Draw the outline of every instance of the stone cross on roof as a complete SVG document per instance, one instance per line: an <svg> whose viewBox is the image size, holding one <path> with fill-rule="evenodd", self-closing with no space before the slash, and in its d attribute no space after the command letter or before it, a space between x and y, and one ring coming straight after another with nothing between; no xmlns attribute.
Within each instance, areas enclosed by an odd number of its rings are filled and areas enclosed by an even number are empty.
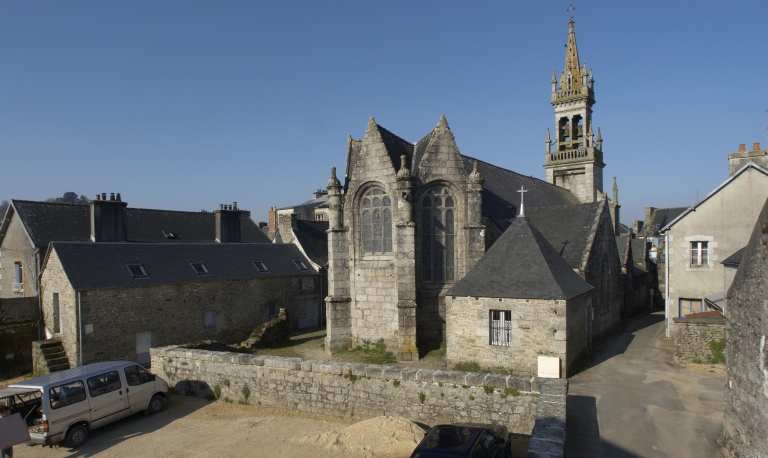
<svg viewBox="0 0 768 458"><path fill-rule="evenodd" d="M524 186L521 185L521 189L517 191L517 192L521 193L521 197L520 210L518 217L524 217L524 193L529 191L524 189Z"/></svg>

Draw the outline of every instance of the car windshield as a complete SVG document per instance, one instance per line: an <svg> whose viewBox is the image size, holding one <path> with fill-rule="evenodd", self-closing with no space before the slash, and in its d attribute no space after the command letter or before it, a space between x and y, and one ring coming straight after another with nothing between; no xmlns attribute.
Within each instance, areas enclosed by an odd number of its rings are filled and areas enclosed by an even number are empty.
<svg viewBox="0 0 768 458"><path fill-rule="evenodd" d="M422 442L419 448L428 450L418 452L425 454L420 456L444 456L442 455L427 455L429 449L452 451L465 451L471 445L475 430L469 427L446 425L439 425L432 429Z"/></svg>

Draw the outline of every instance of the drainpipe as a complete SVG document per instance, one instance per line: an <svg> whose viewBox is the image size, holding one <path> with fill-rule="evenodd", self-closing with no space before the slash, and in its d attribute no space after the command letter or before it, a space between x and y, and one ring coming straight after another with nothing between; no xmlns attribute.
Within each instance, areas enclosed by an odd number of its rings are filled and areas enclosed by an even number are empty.
<svg viewBox="0 0 768 458"><path fill-rule="evenodd" d="M666 338L669 338L670 328L669 330L670 310L669 285L669 241L668 232L665 232L665 322L665 330Z"/></svg>
<svg viewBox="0 0 768 458"><path fill-rule="evenodd" d="M79 353L78 366L82 366L83 364L82 336L82 325L81 302L81 295L80 291L77 291L78 313L78 330L77 334L79 347Z"/></svg>
<svg viewBox="0 0 768 458"><path fill-rule="evenodd" d="M34 263L36 284L36 294L38 298L38 303L39 317L36 322L37 332L37 339L42 341L41 324L43 320L43 308L42 304L41 281L41 276L38 270L40 250L36 248L34 257L35 259Z"/></svg>

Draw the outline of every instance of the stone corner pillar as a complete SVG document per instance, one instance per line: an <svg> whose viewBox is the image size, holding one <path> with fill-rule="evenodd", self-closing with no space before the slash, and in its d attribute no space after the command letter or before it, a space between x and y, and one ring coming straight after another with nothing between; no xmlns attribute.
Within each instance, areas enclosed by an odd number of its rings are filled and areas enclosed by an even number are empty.
<svg viewBox="0 0 768 458"><path fill-rule="evenodd" d="M401 156L401 167L397 174L398 206L397 221L395 225L396 241L395 271L397 292L398 340L397 359L403 361L418 361L419 355L417 344L417 324L416 313L417 309L415 259L416 255L415 242L416 224L413 220L413 209L412 200L413 178L409 170L406 157Z"/></svg>
<svg viewBox="0 0 768 458"><path fill-rule="evenodd" d="M467 272L473 268L485 252L485 227L482 223L482 195L484 179L480 174L478 170L478 164L475 160L473 170L468 177L467 188L467 223L465 227L466 244L465 263L463 270L457 280L463 277Z"/></svg>

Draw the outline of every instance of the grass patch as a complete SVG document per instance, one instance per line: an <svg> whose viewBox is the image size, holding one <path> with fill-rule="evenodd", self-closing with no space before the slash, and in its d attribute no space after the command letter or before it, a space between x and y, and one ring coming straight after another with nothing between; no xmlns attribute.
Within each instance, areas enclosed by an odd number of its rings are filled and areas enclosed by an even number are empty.
<svg viewBox="0 0 768 458"><path fill-rule="evenodd" d="M237 402L239 403L237 404L242 405L248 405L248 402L246 401L241 401L243 400Z"/></svg>
<svg viewBox="0 0 768 458"><path fill-rule="evenodd" d="M465 363L461 363L454 365L453 369L454 371L475 372L482 372L480 367L478 363L474 362L469 362Z"/></svg>
<svg viewBox="0 0 768 458"><path fill-rule="evenodd" d="M501 394L502 398L506 398L507 396L511 396L515 397L520 396L521 393L518 390L510 388L505 388L502 395Z"/></svg>
<svg viewBox="0 0 768 458"><path fill-rule="evenodd" d="M702 361L698 358L694 358L692 361L692 363L697 364L702 364Z"/></svg>
<svg viewBox="0 0 768 458"><path fill-rule="evenodd" d="M491 394L494 392L494 388L490 386L486 385L482 387L483 388L486 394L490 395Z"/></svg>
<svg viewBox="0 0 768 458"><path fill-rule="evenodd" d="M399 387L400 385L400 381L398 380L393 380L393 386L395 387Z"/></svg>
<svg viewBox="0 0 768 458"><path fill-rule="evenodd" d="M470 387L470 386L465 384L462 384L461 387L465 389L471 388Z"/></svg>
<svg viewBox="0 0 768 458"><path fill-rule="evenodd" d="M223 382L223 383L226 387L230 387L230 381L227 379L226 378Z"/></svg>
<svg viewBox="0 0 768 458"><path fill-rule="evenodd" d="M352 362L358 362L368 364L395 364L397 360L394 354L386 350L386 346L382 338L377 343L372 346L368 342L366 347L360 346L350 349L343 349L333 355L333 360L338 360Z"/></svg>
<svg viewBox="0 0 768 458"><path fill-rule="evenodd" d="M472 394L471 396L470 394L469 399L471 401L475 400L475 398Z"/></svg>
<svg viewBox="0 0 768 458"><path fill-rule="evenodd" d="M504 375L513 375L513 370L507 368L501 367L488 368L482 367L476 362L467 362L465 363L459 363L455 365L452 370L457 371L469 372L488 373Z"/></svg>
<svg viewBox="0 0 768 458"><path fill-rule="evenodd" d="M347 374L344 374L343 377L349 380L350 380L351 383L354 383L358 378L356 375L352 374L351 369L349 369Z"/></svg>
<svg viewBox="0 0 768 458"><path fill-rule="evenodd" d="M419 399L421 404L423 404L425 400L426 396L424 392L420 392L419 395Z"/></svg>
<svg viewBox="0 0 768 458"><path fill-rule="evenodd" d="M250 395L250 391L248 387L246 386L244 386L242 390L243 397L247 400L248 399Z"/></svg>
<svg viewBox="0 0 768 458"><path fill-rule="evenodd" d="M215 399L219 399L221 396L221 390L218 384L214 388L213 392L215 396Z"/></svg>
<svg viewBox="0 0 768 458"><path fill-rule="evenodd" d="M709 343L712 353L711 363L715 364L722 363L726 362L725 352L726 344L725 338L722 339L709 341Z"/></svg>

